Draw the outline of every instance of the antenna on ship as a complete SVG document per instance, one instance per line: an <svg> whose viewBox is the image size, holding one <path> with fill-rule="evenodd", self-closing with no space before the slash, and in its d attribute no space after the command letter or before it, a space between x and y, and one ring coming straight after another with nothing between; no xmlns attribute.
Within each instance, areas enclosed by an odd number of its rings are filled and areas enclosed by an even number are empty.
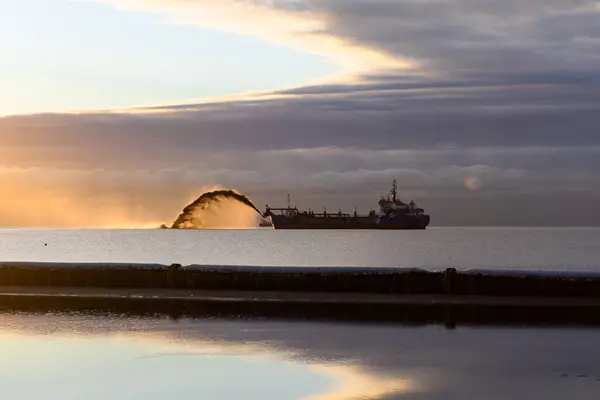
<svg viewBox="0 0 600 400"><path fill-rule="evenodd" d="M391 193L392 194L394 203L396 202L397 188L397 181L395 180L393 180L392 188Z"/></svg>

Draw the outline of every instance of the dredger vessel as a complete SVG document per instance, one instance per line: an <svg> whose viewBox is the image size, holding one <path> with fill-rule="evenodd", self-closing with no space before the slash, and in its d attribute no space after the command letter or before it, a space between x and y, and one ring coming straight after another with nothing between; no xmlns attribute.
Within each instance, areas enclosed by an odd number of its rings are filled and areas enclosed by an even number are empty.
<svg viewBox="0 0 600 400"><path fill-rule="evenodd" d="M269 218L274 229L424 229L430 224L430 216L427 214L412 201L405 203L397 197L397 183L394 179L390 192L386 197L382 196L378 203L380 208L379 213L372 209L368 215L358 215L355 210L353 214L343 213L340 208L339 213L316 213L312 210L300 211L295 207L291 207L289 194L287 208L272 208L267 205L264 217Z"/></svg>

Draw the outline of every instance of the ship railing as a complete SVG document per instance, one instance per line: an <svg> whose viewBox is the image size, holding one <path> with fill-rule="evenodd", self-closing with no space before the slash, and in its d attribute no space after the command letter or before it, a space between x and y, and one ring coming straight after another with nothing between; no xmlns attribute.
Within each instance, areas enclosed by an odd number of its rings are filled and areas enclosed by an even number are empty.
<svg viewBox="0 0 600 400"><path fill-rule="evenodd" d="M279 211L281 215L286 215L290 216L289 213L294 213L294 215L298 215L312 217L340 218L363 218L372 217L372 212L368 215L364 215L344 213L317 213L305 211L301 212L296 208L273 208L269 207L267 211L272 212Z"/></svg>
<svg viewBox="0 0 600 400"><path fill-rule="evenodd" d="M299 212L297 208L274 208L268 207L265 213L265 216L268 212L269 213L273 214L273 211L278 211L281 213L279 214L289 213L293 213L298 214Z"/></svg>
<svg viewBox="0 0 600 400"><path fill-rule="evenodd" d="M312 213L307 215L310 215L308 216L327 217L350 217L351 215L347 213Z"/></svg>

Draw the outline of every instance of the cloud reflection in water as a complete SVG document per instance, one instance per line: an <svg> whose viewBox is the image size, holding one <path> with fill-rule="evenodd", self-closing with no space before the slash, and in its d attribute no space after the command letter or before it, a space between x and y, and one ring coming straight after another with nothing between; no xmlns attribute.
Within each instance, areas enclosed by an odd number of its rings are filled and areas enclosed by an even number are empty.
<svg viewBox="0 0 600 400"><path fill-rule="evenodd" d="M335 361L313 357L306 359L300 351L293 351L267 341L239 341L215 340L211 338L210 329L204 334L205 322L189 325L180 330L177 325L167 324L160 320L136 320L142 324L135 327L137 321L94 317L16 315L3 317L5 327L0 330L0 347L6 359L16 361L0 364L0 383L13 399L42 395L52 397L54 393L63 393L61 399L77 398L77 396L109 396L113 398L136 398L142 394L146 398L159 398L168 394L186 398L201 392L203 398L218 398L235 396L269 399L335 400L379 399L409 391L414 385L407 379L380 375L362 366L358 360ZM23 385L32 375L37 377L33 386Z"/></svg>
<svg viewBox="0 0 600 400"><path fill-rule="evenodd" d="M396 324L363 324L269 320L181 319L151 319L73 315L0 315L2 331L27 335L49 335L81 338L91 335L92 339L105 336L126 352L137 346L145 350L140 353L152 357L134 365L142 366L151 360L156 367L175 361L174 371L184 371L188 361L197 357L181 357L182 354L201 354L214 360L234 355L237 361L256 366L259 362L262 368L246 369L239 376L254 384L271 384L267 396L250 396L264 400L285 398L274 393L275 389L297 390L294 399L313 400L352 400L356 399L391 400L486 398L490 400L543 398L547 400L568 398L595 399L600 391L600 349L597 345L598 329L588 328L517 327L491 326L476 328L460 326L456 329L445 329L436 325L412 326ZM2 353L9 360L19 356L4 339ZM170 386L177 389L178 375L172 375ZM239 386L240 382L227 380L227 388ZM232 363L222 373L232 376ZM266 365L272 367L267 374L262 374ZM248 398L248 389L241 398ZM127 373L138 373L137 368ZM281 375L284 370L293 373Z"/></svg>

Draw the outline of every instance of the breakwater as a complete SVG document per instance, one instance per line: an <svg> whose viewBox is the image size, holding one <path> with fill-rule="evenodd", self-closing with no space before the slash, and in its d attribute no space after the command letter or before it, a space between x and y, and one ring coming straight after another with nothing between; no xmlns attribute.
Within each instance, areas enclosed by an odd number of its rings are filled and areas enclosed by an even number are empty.
<svg viewBox="0 0 600 400"><path fill-rule="evenodd" d="M176 289L201 290L323 293L404 294L424 294L490 296L600 298L600 274L581 272L473 270L458 271L454 269L435 271L405 268L315 267L283 267L182 265L97 263L56 263L0 262L0 286L110 288Z"/></svg>

